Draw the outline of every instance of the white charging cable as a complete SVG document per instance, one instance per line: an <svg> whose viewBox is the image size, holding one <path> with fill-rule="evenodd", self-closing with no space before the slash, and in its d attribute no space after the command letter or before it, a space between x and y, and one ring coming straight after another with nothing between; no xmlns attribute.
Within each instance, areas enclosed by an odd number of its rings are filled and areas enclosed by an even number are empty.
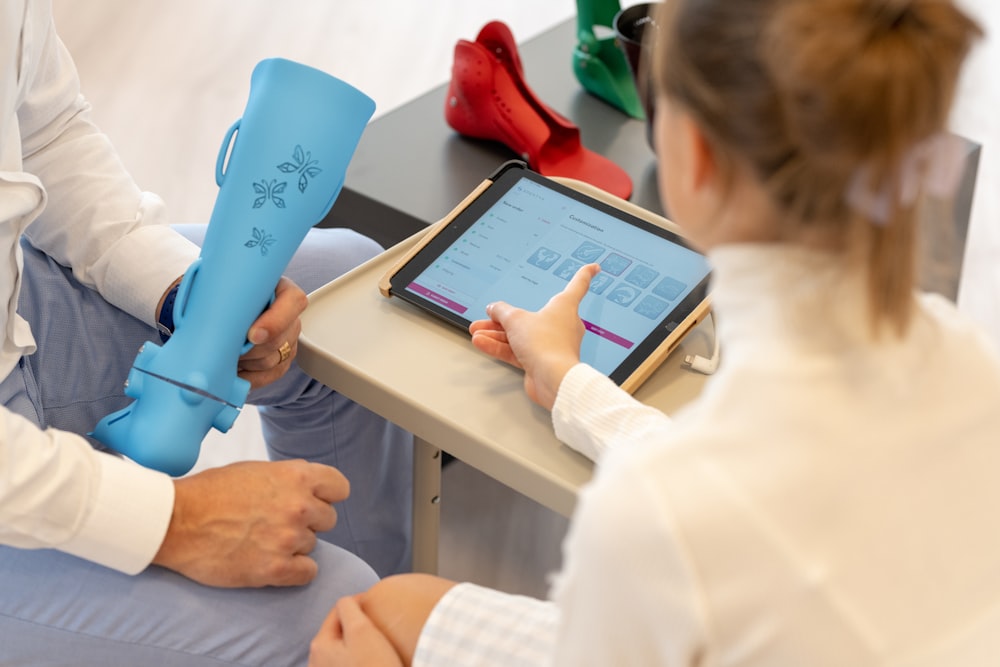
<svg viewBox="0 0 1000 667"><path fill-rule="evenodd" d="M711 357L707 358L699 355L686 355L683 362L694 371L707 375L711 375L719 368L720 349L719 338L715 326L714 311L710 311L708 315L712 318L713 326L713 351Z"/></svg>

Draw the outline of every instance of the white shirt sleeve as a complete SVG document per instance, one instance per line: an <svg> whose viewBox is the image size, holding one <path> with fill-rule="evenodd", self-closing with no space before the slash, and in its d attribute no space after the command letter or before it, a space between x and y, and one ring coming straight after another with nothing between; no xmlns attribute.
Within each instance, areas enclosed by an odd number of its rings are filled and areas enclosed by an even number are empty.
<svg viewBox="0 0 1000 667"><path fill-rule="evenodd" d="M52 429L41 431L31 422L6 409L0 412L0 489L0 543L23 548L54 548L129 574L140 572L151 562L164 538L173 509L174 489L172 480L166 475L95 450L82 436Z"/></svg>
<svg viewBox="0 0 1000 667"><path fill-rule="evenodd" d="M561 612L553 664L562 667L586 667L590 666L643 667L654 664L675 667L694 667L707 644L707 628L703 602L687 550L676 529L671 508L663 506L662 497L651 486L656 480L643 473L642 465L618 464L623 458L612 453L607 456L593 481L582 492L563 550L565 562L553 586L552 598Z"/></svg>
<svg viewBox="0 0 1000 667"><path fill-rule="evenodd" d="M56 34L50 17L35 15L25 27L32 48L26 51L26 86L16 113L20 127L24 170L37 176L48 193L48 206L25 232L31 243L70 269L81 283L98 290L106 300L149 324L154 324L154 310L167 286L188 268L200 250L166 224L164 203L156 196L141 191L127 172L107 136L89 121L89 105L81 95L78 76L71 58ZM45 25L30 25L31 20Z"/></svg>
<svg viewBox="0 0 1000 667"><path fill-rule="evenodd" d="M658 437L657 433L671 430L672 420L661 411L641 403L624 391L605 375L581 362L568 372L560 385L552 412L553 427L557 438L594 461L600 461L606 451L617 446Z"/></svg>
<svg viewBox="0 0 1000 667"><path fill-rule="evenodd" d="M628 458L609 455L593 482L584 489L563 549L566 562L554 585L551 603L509 594L470 584L460 584L451 589L434 608L420 635L414 657L414 667L522 667L550 665L561 667L644 667L655 664L676 667L694 667L708 644L707 616L693 565L668 507L663 507L662 496L649 486L653 481L627 462Z"/></svg>
<svg viewBox="0 0 1000 667"><path fill-rule="evenodd" d="M62 264L70 266L80 282L98 289L107 300L152 325L156 306L164 290L197 257L198 248L165 225L162 201L140 191L124 169L108 139L87 120L88 108L80 95L78 78L70 58L55 34L48 2L3 3L0 103L0 166L5 178L4 198L23 194L22 201L6 202L2 243L10 259L7 277L0 281L8 313L2 331L5 372L20 355L34 349L26 324L15 316L19 230L36 215L48 192L48 205L28 228L27 238ZM34 423L0 407L0 543L22 548L54 548L130 574L147 567L162 543L173 511L174 487L168 476L94 450L82 436L57 430L40 430Z"/></svg>
<svg viewBox="0 0 1000 667"><path fill-rule="evenodd" d="M588 665L646 665L666 654L676 657L675 665L691 665L703 634L697 594L682 552L670 542L674 532L668 517L649 498L629 486L629 476L602 472L607 460L615 470L613 451L620 442L659 441L659 432L672 430L673 424L663 413L639 403L602 374L587 365L578 364L563 379L552 413L557 437L584 454L602 462L598 477L583 491L563 552L567 559L550 603L502 593L469 584L460 584L449 591L436 606L423 629L415 653L414 665L439 667L493 665L561 665L576 667ZM629 582L643 582L639 588Z"/></svg>
<svg viewBox="0 0 1000 667"><path fill-rule="evenodd" d="M455 585L438 603L425 624L418 641L413 660L414 667L482 667L489 665L501 665L505 667L539 667L550 664L559 612L552 603L523 596L507 594L468 583Z"/></svg>

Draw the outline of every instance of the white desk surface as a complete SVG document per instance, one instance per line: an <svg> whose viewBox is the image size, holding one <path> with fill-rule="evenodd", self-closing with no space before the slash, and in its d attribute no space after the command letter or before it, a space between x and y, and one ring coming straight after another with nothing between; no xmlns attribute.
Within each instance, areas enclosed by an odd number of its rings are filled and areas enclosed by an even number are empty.
<svg viewBox="0 0 1000 667"><path fill-rule="evenodd" d="M572 512L578 489L592 477L592 463L554 438L549 413L530 402L523 390L523 373L474 350L466 333L398 299L381 297L377 287L381 275L425 232L421 232L311 294L310 304L303 316L297 363L309 374L444 451L566 517ZM697 327L635 394L638 398L671 414L698 394L706 378L681 366L684 354L710 354L713 331L710 319Z"/></svg>

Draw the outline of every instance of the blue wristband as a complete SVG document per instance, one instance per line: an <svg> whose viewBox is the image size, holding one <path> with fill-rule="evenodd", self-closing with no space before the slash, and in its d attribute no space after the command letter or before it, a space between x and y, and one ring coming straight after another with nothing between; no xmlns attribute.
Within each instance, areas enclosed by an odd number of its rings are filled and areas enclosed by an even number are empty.
<svg viewBox="0 0 1000 667"><path fill-rule="evenodd" d="M174 306L179 289L179 284L171 288L164 299L163 303L157 323L157 327L162 342L166 342L170 337L174 331L175 327L174 318Z"/></svg>

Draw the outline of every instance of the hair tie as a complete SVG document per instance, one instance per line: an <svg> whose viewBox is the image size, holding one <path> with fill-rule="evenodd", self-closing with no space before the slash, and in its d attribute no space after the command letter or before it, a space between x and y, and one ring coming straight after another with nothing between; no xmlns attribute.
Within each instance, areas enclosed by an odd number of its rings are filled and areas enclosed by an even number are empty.
<svg viewBox="0 0 1000 667"><path fill-rule="evenodd" d="M960 137L947 133L939 133L915 145L905 153L894 178L885 183L881 188L871 189L871 169L865 166L857 170L850 183L847 194L847 202L855 211L866 216L874 225L886 226L896 209L912 206L921 192L942 199L950 198L955 195L965 169L966 153L965 143Z"/></svg>

